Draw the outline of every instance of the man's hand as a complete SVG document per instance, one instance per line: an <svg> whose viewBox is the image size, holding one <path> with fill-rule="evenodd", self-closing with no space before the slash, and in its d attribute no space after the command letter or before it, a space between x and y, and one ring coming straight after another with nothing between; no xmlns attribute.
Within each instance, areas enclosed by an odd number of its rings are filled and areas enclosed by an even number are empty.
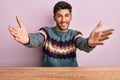
<svg viewBox="0 0 120 80"><path fill-rule="evenodd" d="M95 28L91 33L89 36L88 43L89 46L93 47L99 45L103 45L104 43L103 44L104 40L110 39L109 38L109 36L113 33L114 29L106 29L108 30L98 31L102 26L104 24L100 21Z"/></svg>
<svg viewBox="0 0 120 80"><path fill-rule="evenodd" d="M15 26L10 25L8 29L13 37L14 37L15 40L23 44L25 44L29 43L29 40L28 33L21 20L19 16L16 16L17 23L18 23L20 28L16 28Z"/></svg>

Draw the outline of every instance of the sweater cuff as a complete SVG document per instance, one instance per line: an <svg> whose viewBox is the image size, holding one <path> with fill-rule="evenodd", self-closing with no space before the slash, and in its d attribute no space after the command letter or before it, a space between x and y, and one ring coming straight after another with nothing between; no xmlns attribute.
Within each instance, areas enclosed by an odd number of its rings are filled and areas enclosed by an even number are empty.
<svg viewBox="0 0 120 80"><path fill-rule="evenodd" d="M87 38L87 46L90 48L95 48L97 46L89 46L88 43L88 39L90 38Z"/></svg>

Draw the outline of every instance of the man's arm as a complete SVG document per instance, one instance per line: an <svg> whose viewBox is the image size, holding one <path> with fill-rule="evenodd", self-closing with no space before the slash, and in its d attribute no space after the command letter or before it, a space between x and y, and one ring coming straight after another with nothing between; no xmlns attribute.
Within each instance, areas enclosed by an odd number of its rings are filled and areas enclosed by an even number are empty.
<svg viewBox="0 0 120 80"><path fill-rule="evenodd" d="M44 43L44 39L45 41L44 35L40 33L31 33L27 34L29 35L29 43L28 44L24 44L25 46L30 47L35 47L42 46Z"/></svg>
<svg viewBox="0 0 120 80"><path fill-rule="evenodd" d="M81 50L87 52L89 52L95 48L96 47L92 47L88 45L88 38L78 37L75 42L76 47Z"/></svg>

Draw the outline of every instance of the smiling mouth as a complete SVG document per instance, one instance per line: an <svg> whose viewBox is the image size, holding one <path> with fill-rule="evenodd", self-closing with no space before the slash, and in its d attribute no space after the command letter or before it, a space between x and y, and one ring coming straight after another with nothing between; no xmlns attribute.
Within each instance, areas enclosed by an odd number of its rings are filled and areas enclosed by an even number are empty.
<svg viewBox="0 0 120 80"><path fill-rule="evenodd" d="M62 27L65 27L67 24L68 23L61 23Z"/></svg>

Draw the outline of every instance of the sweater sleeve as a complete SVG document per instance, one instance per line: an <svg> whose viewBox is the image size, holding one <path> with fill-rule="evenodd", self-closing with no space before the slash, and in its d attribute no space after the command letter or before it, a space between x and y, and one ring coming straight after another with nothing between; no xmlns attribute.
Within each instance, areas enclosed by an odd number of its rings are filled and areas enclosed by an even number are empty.
<svg viewBox="0 0 120 80"><path fill-rule="evenodd" d="M95 48L96 47L92 47L88 45L88 38L87 38L80 37L76 39L75 44L77 48L86 52L89 52Z"/></svg>
<svg viewBox="0 0 120 80"><path fill-rule="evenodd" d="M29 40L30 40L28 44L25 44L25 46L30 47L35 47L42 46L44 43L44 39L45 41L44 35L40 33L29 33Z"/></svg>

